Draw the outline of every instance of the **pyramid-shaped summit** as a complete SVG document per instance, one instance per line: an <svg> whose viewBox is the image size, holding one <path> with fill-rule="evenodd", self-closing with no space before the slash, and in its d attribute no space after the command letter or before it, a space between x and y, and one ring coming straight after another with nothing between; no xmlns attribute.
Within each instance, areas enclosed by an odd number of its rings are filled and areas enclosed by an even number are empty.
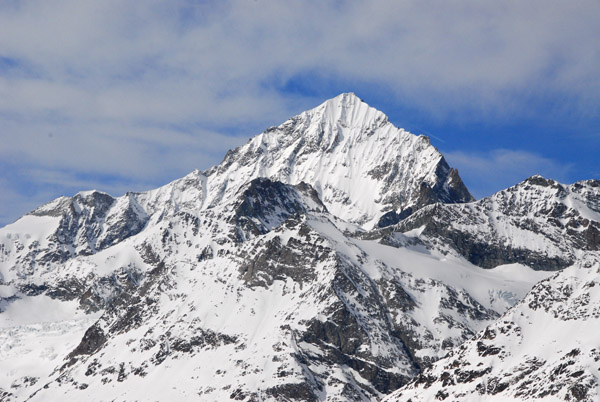
<svg viewBox="0 0 600 402"><path fill-rule="evenodd" d="M385 114L369 106L353 93L344 93L294 117L276 127L272 127L250 140L247 144L228 153L222 163L204 172L208 180L208 202L204 205L217 205L224 196L231 197L239 187L253 178L264 177L290 184L305 182L313 186L331 213L343 219L367 229L392 224L425 205L437 202L450 203L468 202L473 199L455 169L451 169L440 152L431 145L427 137L414 135L391 124Z"/></svg>

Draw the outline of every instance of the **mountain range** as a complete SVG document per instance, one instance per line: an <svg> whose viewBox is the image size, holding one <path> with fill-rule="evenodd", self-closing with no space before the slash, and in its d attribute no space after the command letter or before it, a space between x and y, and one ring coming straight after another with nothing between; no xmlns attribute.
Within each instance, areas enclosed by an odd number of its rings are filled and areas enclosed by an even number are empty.
<svg viewBox="0 0 600 402"><path fill-rule="evenodd" d="M600 346L595 335L600 324L600 181L591 180L565 185L537 175L484 199L474 200L459 175L425 136L416 136L391 124L386 116L347 92L254 137L245 145L228 152L221 163L205 171L195 171L158 189L115 197L93 190L48 202L0 231L0 401L88 400L92 401L243 400L361 401L366 400L492 400L520 399L597 400L600 396Z"/></svg>

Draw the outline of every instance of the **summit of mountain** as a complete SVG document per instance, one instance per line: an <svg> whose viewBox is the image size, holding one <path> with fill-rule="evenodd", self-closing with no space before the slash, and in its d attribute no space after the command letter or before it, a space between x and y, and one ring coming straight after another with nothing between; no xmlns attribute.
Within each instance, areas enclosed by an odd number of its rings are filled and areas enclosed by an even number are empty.
<svg viewBox="0 0 600 402"><path fill-rule="evenodd" d="M472 197L455 169L450 168L442 155L425 136L417 136L394 126L385 114L371 107L352 93L344 93L290 119L276 127L272 127L252 139L245 145L228 152L222 163L204 172L207 178L207 205L215 205L236 191L240 185L255 177L266 177L289 184L311 183L331 213L340 218L368 229L390 225L409 215L423 206L438 202L451 203L473 201Z"/></svg>

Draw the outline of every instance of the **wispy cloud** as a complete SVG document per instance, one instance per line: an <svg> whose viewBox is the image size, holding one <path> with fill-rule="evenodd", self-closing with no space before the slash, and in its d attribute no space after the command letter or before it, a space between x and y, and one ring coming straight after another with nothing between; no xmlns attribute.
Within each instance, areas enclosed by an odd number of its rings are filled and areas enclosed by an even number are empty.
<svg viewBox="0 0 600 402"><path fill-rule="evenodd" d="M514 91L559 91L598 99L600 81L596 69L600 58L589 39L600 35L597 18L600 14L600 5L594 1L582 1L572 4L556 1L508 2L419 3L390 1L337 3L296 1L158 2L146 2L143 7L133 2L48 1L40 2L16 2L0 16L0 44L5 60L10 60L32 74L18 78L15 73L0 86L12 97L1 96L3 110L53 111L99 118L194 121L253 120L271 108L273 118L287 116L291 110L285 100L289 95L263 85L276 79L283 83L308 71L326 78L336 76L350 81L381 82L400 95L431 108L447 109L458 104L493 109L519 101L511 98Z"/></svg>
<svg viewBox="0 0 600 402"><path fill-rule="evenodd" d="M556 107L567 107L569 113L596 114L600 98L600 55L593 46L600 35L600 5L597 1L463 2L347 2L247 0L213 1L118 1L43 0L0 2L0 159L21 172L33 167L48 171L120 177L149 185L217 162L228 148L241 144L246 138L322 101L329 89L354 90L378 88L375 96L391 105L409 104L434 116L465 115L506 119L528 113L531 99L560 99ZM24 212L17 201L5 201L5 196L0 207L8 217ZM5 187L23 187L13 177L4 176ZM19 177L34 188L38 179L23 174ZM57 183L53 195L68 190ZM11 192L19 200L20 191Z"/></svg>
<svg viewBox="0 0 600 402"><path fill-rule="evenodd" d="M458 169L462 179L476 198L481 198L492 194L502 189L507 188L531 176L537 174L563 182L568 181L569 173L572 168L572 164L563 164L557 161L530 152L519 150L496 149L488 152L480 152L468 153L460 151L448 152L445 155L450 165Z"/></svg>

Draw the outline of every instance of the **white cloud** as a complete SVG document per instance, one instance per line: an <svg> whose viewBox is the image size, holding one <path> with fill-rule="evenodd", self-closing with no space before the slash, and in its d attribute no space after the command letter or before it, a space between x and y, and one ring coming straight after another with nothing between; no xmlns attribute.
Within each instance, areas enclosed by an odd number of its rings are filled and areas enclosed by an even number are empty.
<svg viewBox="0 0 600 402"><path fill-rule="evenodd" d="M555 1L512 2L404 2L390 1L337 3L296 1L240 1L223 2L145 2L142 8L135 2L46 1L16 3L14 12L4 12L0 18L0 45L6 56L14 58L38 72L35 80L24 78L4 85L15 97L8 98L20 108L30 105L31 110L54 108L58 111L84 113L103 118L131 118L192 120L255 119L273 108L272 117L287 117L290 111L281 101L290 96L265 89L262 85L278 76L283 81L307 71L315 71L348 79L382 83L392 91L428 107L446 109L452 106L474 104L493 110L511 100L512 92L528 88L575 93L582 97L598 97L600 54L593 49L594 39L599 36L600 4L594 1L571 3Z"/></svg>
<svg viewBox="0 0 600 402"><path fill-rule="evenodd" d="M511 186L523 180L536 174L562 182L567 182L572 164L564 164L528 151L518 150L497 149L487 152L476 152L470 153L459 151L445 153L445 157L450 165L458 169L461 177L469 189L476 198L484 197Z"/></svg>
<svg viewBox="0 0 600 402"><path fill-rule="evenodd" d="M465 2L355 1L348 2L245 0L219 1L138 1L43 0L0 2L0 159L25 172L21 164L49 171L119 176L140 183L152 183L218 162L227 149L270 126L322 101L280 88L302 76L305 85L320 77L345 83L383 88L381 97L441 115L464 112L504 118L527 112L527 97L557 94L576 106L579 113L596 113L600 91L600 54L594 47L600 34L600 4L596 1ZM11 202L2 201L0 209L23 213ZM37 179L20 175L33 188ZM231 136L232 131L244 135L244 139ZM19 187L8 175L5 181Z"/></svg>

